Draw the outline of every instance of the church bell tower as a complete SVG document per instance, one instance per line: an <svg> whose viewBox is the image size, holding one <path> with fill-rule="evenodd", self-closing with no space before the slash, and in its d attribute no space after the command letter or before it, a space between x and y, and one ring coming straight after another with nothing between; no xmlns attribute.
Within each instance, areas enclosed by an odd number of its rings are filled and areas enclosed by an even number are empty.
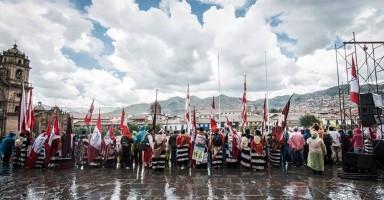
<svg viewBox="0 0 384 200"><path fill-rule="evenodd" d="M27 56L22 52L18 48L17 44L13 44L13 48L7 50L0 53L0 136L4 136L7 132L11 131L15 131L17 134L18 126L18 122L20 106L22 90L22 83L24 83L25 90L26 96L29 89L29 78L30 62Z"/></svg>

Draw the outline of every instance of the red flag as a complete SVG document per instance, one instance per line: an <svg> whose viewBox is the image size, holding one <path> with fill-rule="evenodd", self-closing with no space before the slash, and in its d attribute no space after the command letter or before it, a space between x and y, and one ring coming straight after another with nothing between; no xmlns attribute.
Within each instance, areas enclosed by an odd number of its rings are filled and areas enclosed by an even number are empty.
<svg viewBox="0 0 384 200"><path fill-rule="evenodd" d="M289 99L287 103L284 108L283 107L282 113L284 117L283 126L283 128L285 128L287 120L288 114L289 114L290 104L291 99L293 95L294 94L292 94Z"/></svg>
<svg viewBox="0 0 384 200"><path fill-rule="evenodd" d="M44 146L45 143L47 138L46 134L43 133L39 135L34 141L30 155L28 161L28 168L34 168L36 162L38 158L40 152Z"/></svg>
<svg viewBox="0 0 384 200"><path fill-rule="evenodd" d="M268 102L267 95L265 95L263 113L263 118L264 122L267 122L268 120L269 113Z"/></svg>
<svg viewBox="0 0 384 200"><path fill-rule="evenodd" d="M116 141L116 138L114 132L113 124L111 123L109 126L108 132L107 133L104 137L104 141L105 145L111 144L114 141Z"/></svg>
<svg viewBox="0 0 384 200"><path fill-rule="evenodd" d="M217 129L217 124L214 117L215 109L215 105L214 98L213 96L212 102L211 113L210 120L211 130L214 131Z"/></svg>
<svg viewBox="0 0 384 200"><path fill-rule="evenodd" d="M358 82L356 69L355 64L355 62L353 56L352 57L352 62L351 75L350 88L350 92L351 102L356 103L354 104L359 104L359 86Z"/></svg>
<svg viewBox="0 0 384 200"><path fill-rule="evenodd" d="M51 131L51 125L50 122L51 124L50 117L47 117L47 122L46 135L49 136Z"/></svg>
<svg viewBox="0 0 384 200"><path fill-rule="evenodd" d="M54 119L54 125L52 130L49 136L48 143L49 147L50 146L52 145L52 141L57 138L60 138L60 134L59 123L57 116L55 116Z"/></svg>
<svg viewBox="0 0 384 200"><path fill-rule="evenodd" d="M35 121L33 108L32 95L32 88L30 88L29 92L29 96L28 107L26 111L25 122L25 126L26 130L30 131L33 130Z"/></svg>
<svg viewBox="0 0 384 200"><path fill-rule="evenodd" d="M101 123L101 118L100 111L99 109L99 113L96 125L94 130L91 136L90 141L90 145L96 149L99 150L101 149L101 132L102 128Z"/></svg>
<svg viewBox="0 0 384 200"><path fill-rule="evenodd" d="M57 116L55 116L54 119L54 123L53 128L50 133L46 133L50 135L48 135L48 140L46 148L47 152L46 160L47 164L50 160L51 156L55 154L55 153L58 149L58 146L54 146L52 145L54 140L60 138L60 134L59 123Z"/></svg>
<svg viewBox="0 0 384 200"><path fill-rule="evenodd" d="M247 116L246 105L247 101L246 96L246 76L244 76L244 90L242 100L242 129L246 126L247 120Z"/></svg>
<svg viewBox="0 0 384 200"><path fill-rule="evenodd" d="M123 136L129 136L127 137L131 136L131 134L128 126L127 125L127 120L126 122L124 107L122 110L120 125L121 132Z"/></svg>
<svg viewBox="0 0 384 200"><path fill-rule="evenodd" d="M20 133L26 130L25 128L26 116L27 104L25 95L24 80L22 83L22 92L20 105L19 122L19 133Z"/></svg>
<svg viewBox="0 0 384 200"><path fill-rule="evenodd" d="M90 123L92 118L92 114L94 110L94 100L93 100L89 109L85 117L84 121L86 125L90 125L88 124Z"/></svg>
<svg viewBox="0 0 384 200"><path fill-rule="evenodd" d="M191 114L190 109L190 103L189 88L189 84L188 84L186 100L185 101L185 120L187 127L187 132L189 136L191 133L191 119L190 112Z"/></svg>

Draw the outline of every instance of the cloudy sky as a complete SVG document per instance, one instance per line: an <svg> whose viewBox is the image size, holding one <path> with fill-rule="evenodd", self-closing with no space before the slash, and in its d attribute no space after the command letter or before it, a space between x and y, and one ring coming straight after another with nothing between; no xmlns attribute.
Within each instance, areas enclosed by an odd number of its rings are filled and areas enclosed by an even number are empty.
<svg viewBox="0 0 384 200"><path fill-rule="evenodd" d="M242 89L243 75L247 74L249 99L263 98L265 90L265 60L268 68L269 89L272 96L294 93L304 93L337 85L334 44L351 38L354 31L358 40L382 40L384 36L384 4L382 0L371 1L349 0L340 1L328 0L198 0L39 0L0 0L0 50L10 49L16 39L19 48L30 57L32 70L29 78L34 87L35 99L50 105L75 106L87 107L93 97L99 106L118 106L153 101L155 88L159 89L159 98L164 99L174 96L185 96L186 85L190 83L191 95L206 97L218 94L218 74L217 59L219 54L221 73L222 93L241 97Z"/></svg>

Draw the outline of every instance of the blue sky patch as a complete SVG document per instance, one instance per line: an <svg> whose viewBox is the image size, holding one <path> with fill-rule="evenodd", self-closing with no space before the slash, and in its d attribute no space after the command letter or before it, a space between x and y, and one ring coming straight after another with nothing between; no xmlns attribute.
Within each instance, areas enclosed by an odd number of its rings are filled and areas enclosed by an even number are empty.
<svg viewBox="0 0 384 200"><path fill-rule="evenodd" d="M98 68L99 66L99 64L97 60L89 54L85 52L75 52L73 49L64 47L64 48L61 49L62 54L73 61L80 67L86 68L89 69Z"/></svg>
<svg viewBox="0 0 384 200"><path fill-rule="evenodd" d="M280 18L281 17L283 13L278 13L280 14L274 15L266 19L267 23L272 27L276 27L283 22Z"/></svg>
<svg viewBox="0 0 384 200"><path fill-rule="evenodd" d="M140 10L146 11L150 9L151 8L159 8L159 6L160 0L135 0L136 4L138 4Z"/></svg>
<svg viewBox="0 0 384 200"><path fill-rule="evenodd" d="M92 5L92 0L70 0L71 4L72 2L76 9L77 9L83 12L86 12L86 8Z"/></svg>
<svg viewBox="0 0 384 200"><path fill-rule="evenodd" d="M212 4L206 4L196 0L187 0L191 7L192 14L196 15L200 24L203 24L203 16L204 12L205 12L214 5Z"/></svg>
<svg viewBox="0 0 384 200"><path fill-rule="evenodd" d="M237 18L240 17L245 17L245 15L251 6L255 4L257 0L250 0L248 1L247 1L246 5L245 5L241 8L240 8L235 11L235 15Z"/></svg>
<svg viewBox="0 0 384 200"><path fill-rule="evenodd" d="M104 48L101 55L110 54L114 51L114 47L112 43L113 41L106 33L108 29L104 27L99 23L95 21L92 21L93 25L92 35L102 41L104 45Z"/></svg>

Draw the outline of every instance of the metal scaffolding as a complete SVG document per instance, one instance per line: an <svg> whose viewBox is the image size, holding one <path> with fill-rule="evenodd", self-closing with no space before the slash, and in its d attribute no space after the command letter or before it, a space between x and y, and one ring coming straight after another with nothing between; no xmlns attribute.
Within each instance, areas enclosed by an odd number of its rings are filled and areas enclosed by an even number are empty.
<svg viewBox="0 0 384 200"><path fill-rule="evenodd" d="M335 43L335 51L338 82L339 94L339 98L340 120L345 129L348 126L354 127L359 124L359 116L361 105L351 105L349 94L350 88L349 83L351 79L352 59L354 59L357 76L357 80L359 87L359 93L371 93L384 94L384 41L357 41L354 32L351 40L340 43ZM346 124L348 120L351 124Z"/></svg>

